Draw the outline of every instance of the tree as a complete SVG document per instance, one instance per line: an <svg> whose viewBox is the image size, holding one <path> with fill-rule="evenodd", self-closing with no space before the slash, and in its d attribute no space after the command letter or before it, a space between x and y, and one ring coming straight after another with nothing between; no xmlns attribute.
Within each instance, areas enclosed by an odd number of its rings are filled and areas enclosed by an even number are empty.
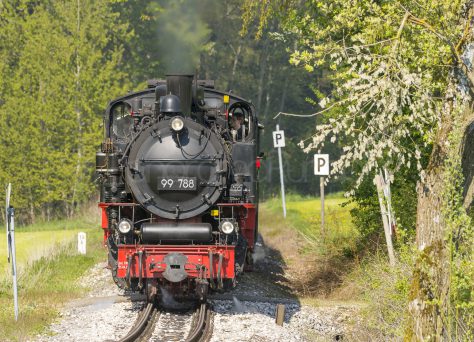
<svg viewBox="0 0 474 342"><path fill-rule="evenodd" d="M422 3L408 0L396 2L348 1L263 1L246 0L246 23L254 19L256 12L262 28L274 14L279 14L287 33L299 35L298 47L293 50L291 61L296 65L303 65L310 73L320 67L332 70L334 89L330 97L319 100L321 110L314 115L329 115L327 121L318 126L310 144L301 144L307 151L321 148L327 140L340 140L345 146L340 159L333 163L333 174L339 173L355 162L363 163L356 186L373 170L382 167L398 170L416 167L419 172L417 218L417 243L419 255L413 280L410 310L413 316L408 335L417 340L434 340L462 338L472 339L474 298L472 285L474 278L472 263L472 227L463 206L462 188L471 185L462 183L461 157L463 142L472 139L467 128L472 124L472 96L474 88L472 66L472 2L432 0ZM423 165L422 160L425 154L430 155L428 165Z"/></svg>
<svg viewBox="0 0 474 342"><path fill-rule="evenodd" d="M0 175L1 183L10 182L14 183L15 204L20 210L20 217L32 222L38 213L49 217L52 211L72 215L77 204L87 201L96 190L92 183L94 154L101 137L100 126L107 101L130 88L121 67L123 51L122 44L116 43L128 35L128 25L116 21L118 14L111 10L116 1L98 3L88 0L77 0L64 2L48 1L40 3L32 2L18 3L6 8L10 15L17 15L15 19L5 14L5 24L0 29L0 33L8 38L6 42L12 50L6 53L8 58L1 66L7 77L2 80L0 97L3 101L0 105L1 124L0 139L2 146L0 161L4 167Z"/></svg>
<svg viewBox="0 0 474 342"><path fill-rule="evenodd" d="M274 116L280 111L306 112L312 110L313 106L304 100L313 93L306 85L312 77L302 68L291 67L288 62L290 56L286 47L295 43L295 37L284 37L278 33L278 20L269 23L266 34L258 40L254 40L252 36L258 28L255 22L247 27L251 34L243 36L237 34L242 26L242 17L241 1L233 0L219 1L207 0L203 2L201 17L208 26L211 32L207 46L200 54L199 77L216 80L218 89L229 90L252 101L255 105L259 120L265 127L260 148L267 155L260 175L261 195L267 197L279 192L278 159L269 134L275 127ZM287 179L287 191L308 194L316 187L317 180L312 173L312 160L299 148L289 145L284 151L285 172ZM278 122L285 130L287 139L296 139L302 135L309 134L314 126L315 118L306 119L307 125L294 125L292 121L280 116ZM307 185L314 182L313 188ZM323 74L318 80L324 79Z"/></svg>

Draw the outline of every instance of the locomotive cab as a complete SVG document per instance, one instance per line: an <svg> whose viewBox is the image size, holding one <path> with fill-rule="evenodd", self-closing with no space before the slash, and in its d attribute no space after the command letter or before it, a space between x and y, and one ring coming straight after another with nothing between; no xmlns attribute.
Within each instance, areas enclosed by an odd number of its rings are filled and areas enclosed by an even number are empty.
<svg viewBox="0 0 474 342"><path fill-rule="evenodd" d="M195 80L191 75L169 75L165 81L153 79L147 90L130 94L111 102L105 113L104 142L96 157L97 169L101 182L100 206L102 210L102 227L104 231L104 241L108 248L110 265L114 279L120 287L146 292L150 298L160 294L159 288L167 289L177 297L195 297L204 300L209 290L222 290L235 285L238 274L251 267L251 257L257 233L258 178L257 159L258 137L256 130L258 124L253 105L244 99L215 90L213 82Z"/></svg>

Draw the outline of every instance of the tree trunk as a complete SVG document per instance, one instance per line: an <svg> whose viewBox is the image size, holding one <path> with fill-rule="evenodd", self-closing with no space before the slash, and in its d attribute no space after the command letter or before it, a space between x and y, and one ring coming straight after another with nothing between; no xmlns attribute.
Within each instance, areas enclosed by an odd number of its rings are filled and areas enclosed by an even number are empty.
<svg viewBox="0 0 474 342"><path fill-rule="evenodd" d="M28 215L24 215L27 217L28 223L33 224L36 222L35 207L35 199L32 192L32 191L31 187L28 192Z"/></svg>
<svg viewBox="0 0 474 342"><path fill-rule="evenodd" d="M411 291L410 311L412 315L411 340L424 341L437 341L452 340L450 319L452 312L450 305L452 240L450 229L445 216L448 211L446 196L448 189L451 185L449 179L449 171L447 167L450 156L448 149L465 155L464 143L468 140L466 136L470 132L468 128L473 123L473 113L472 104L453 111L453 102L452 97L447 99L441 121L441 125L437 134L425 177L417 186L418 197L417 216L417 229L416 242L419 252L418 259L415 266ZM451 146L450 135L464 137L456 146ZM453 82L450 88L455 92L457 82ZM464 188L470 185L465 183ZM470 159L471 165L474 160Z"/></svg>
<svg viewBox="0 0 474 342"><path fill-rule="evenodd" d="M268 61L267 46L267 42L265 42L263 47L261 50L259 58L259 64L260 70L258 79L257 98L257 103L256 107L259 112L261 109L263 95L264 89L264 79L266 68L267 63Z"/></svg>
<svg viewBox="0 0 474 342"><path fill-rule="evenodd" d="M47 204L46 202L46 221L49 222L51 221L51 206L52 204L48 202Z"/></svg>
<svg viewBox="0 0 474 342"><path fill-rule="evenodd" d="M283 86L282 84L283 90L283 94L282 92L281 99L279 108L279 112L283 112L285 110L285 106L287 94L287 92L289 80L288 73L286 77L285 78ZM283 68L283 73L287 73L286 68Z"/></svg>
<svg viewBox="0 0 474 342"><path fill-rule="evenodd" d="M80 45L80 28L81 18L80 9L81 7L80 0L77 0L77 38L78 40L76 50L76 62L75 79L76 85L75 90L76 92L74 97L76 118L77 122L77 131L78 129L77 138L78 136L77 145L77 153L76 168L73 186L72 191L71 207L71 211L70 216L74 214L75 207L77 199L77 189L79 185L80 181L82 158L82 152L83 148L82 141L82 115L80 107L79 98L81 87L81 65L79 49Z"/></svg>
<svg viewBox="0 0 474 342"><path fill-rule="evenodd" d="M469 212L471 212L474 201L474 124L470 124L466 129L464 136L463 147L462 164L462 168L464 179L463 193L464 203L463 202L465 209Z"/></svg>
<svg viewBox="0 0 474 342"><path fill-rule="evenodd" d="M271 63L268 68L267 82L266 86L266 90L265 105L263 113L263 121L266 122L267 115L269 111L270 107L270 104L272 100L271 96L272 92L273 74L273 67Z"/></svg>
<svg viewBox="0 0 474 342"><path fill-rule="evenodd" d="M232 89L235 78L235 76L237 72L237 68L239 60L242 50L243 40L241 39L237 48L238 49L234 49L230 43L229 44L234 54L234 59L232 69L231 77L229 81L228 89Z"/></svg>
<svg viewBox="0 0 474 342"><path fill-rule="evenodd" d="M418 341L432 340L441 341L447 332L445 321L448 316L449 288L449 256L444 239L446 227L444 218L441 213L442 207L443 180L441 167L431 170L424 181L418 185L417 232L417 245L420 255L414 270L412 289L412 301L410 305L414 325L412 331Z"/></svg>

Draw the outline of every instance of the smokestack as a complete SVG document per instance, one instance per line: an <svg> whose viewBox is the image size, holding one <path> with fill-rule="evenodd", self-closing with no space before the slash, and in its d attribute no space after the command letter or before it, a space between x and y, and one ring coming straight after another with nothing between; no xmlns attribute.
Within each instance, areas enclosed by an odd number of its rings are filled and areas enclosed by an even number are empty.
<svg viewBox="0 0 474 342"><path fill-rule="evenodd" d="M190 116L191 112L192 96L192 84L194 76L191 74L166 74L167 90L167 94L172 94L177 96L180 98L181 106L182 111L184 116Z"/></svg>

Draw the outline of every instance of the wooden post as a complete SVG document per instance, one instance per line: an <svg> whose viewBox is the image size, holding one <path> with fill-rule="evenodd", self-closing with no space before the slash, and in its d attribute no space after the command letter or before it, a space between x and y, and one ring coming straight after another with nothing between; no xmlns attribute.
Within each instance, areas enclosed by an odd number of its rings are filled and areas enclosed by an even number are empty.
<svg viewBox="0 0 474 342"><path fill-rule="evenodd" d="M277 304L276 311L276 324L280 326L284 326L283 325L285 314L285 305L283 304Z"/></svg>
<svg viewBox="0 0 474 342"><path fill-rule="evenodd" d="M388 252L389 260L391 267L395 266L395 258L392 241L391 234L392 228L390 224L389 216L390 214L387 209L384 198L384 187L389 186L389 183L386 183L381 174L375 176L374 182L377 188L378 195L384 230Z"/></svg>

